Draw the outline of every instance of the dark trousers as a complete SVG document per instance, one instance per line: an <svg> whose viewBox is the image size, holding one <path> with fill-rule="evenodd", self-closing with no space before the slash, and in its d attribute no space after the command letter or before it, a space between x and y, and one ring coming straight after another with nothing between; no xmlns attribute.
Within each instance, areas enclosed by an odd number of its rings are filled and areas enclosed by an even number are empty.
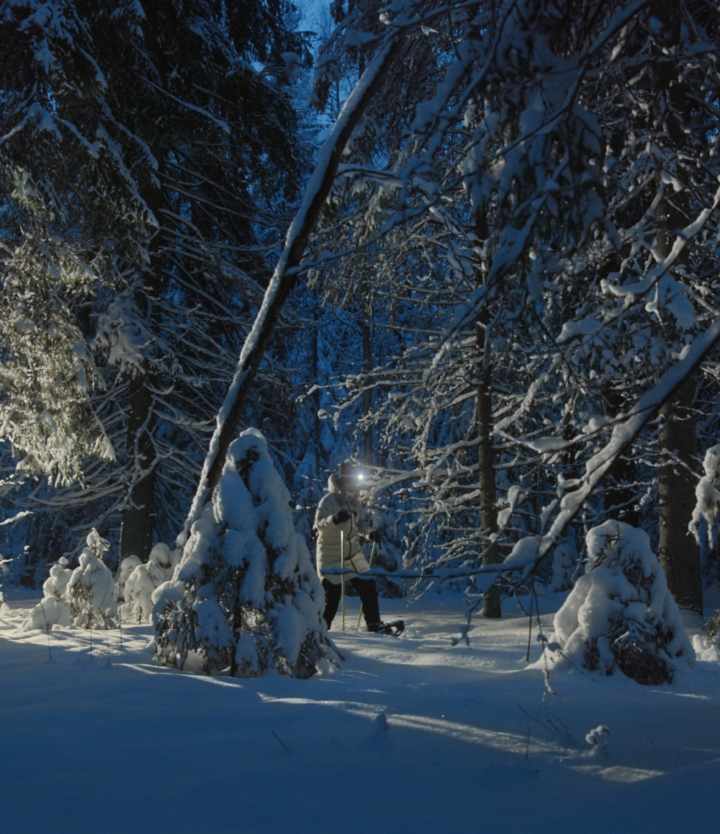
<svg viewBox="0 0 720 834"><path fill-rule="evenodd" d="M356 577L346 582L346 586L350 585L357 591L360 597L365 622L369 626L380 622L380 618L377 587L374 579L362 579ZM329 630L337 612L341 597L341 583L334 584L327 579L323 579L322 583L325 594L325 610L323 615Z"/></svg>

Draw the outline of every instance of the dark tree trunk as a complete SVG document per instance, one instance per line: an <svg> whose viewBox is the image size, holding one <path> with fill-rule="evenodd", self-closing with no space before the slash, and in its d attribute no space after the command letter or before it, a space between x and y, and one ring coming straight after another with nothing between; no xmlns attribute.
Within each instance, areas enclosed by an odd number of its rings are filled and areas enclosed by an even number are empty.
<svg viewBox="0 0 720 834"><path fill-rule="evenodd" d="M495 535L498 531L496 484L496 478L492 437L493 425L491 375L489 362L486 356L487 347L483 323L477 323L476 328L476 341L478 353L478 377L476 419L478 443L479 482L481 495L480 501L483 555L482 565L498 564L502 561ZM502 617L499 586L493 585L485 596L483 612L486 617L497 618Z"/></svg>
<svg viewBox="0 0 720 834"><path fill-rule="evenodd" d="M316 299L313 306L313 310L314 330L312 344L312 377L315 387L315 389L311 396L314 407L314 439L316 462L315 472L318 477L321 470L321 463L322 453L321 438L322 426L319 414L320 408L319 371L319 306L320 302Z"/></svg>
<svg viewBox="0 0 720 834"><path fill-rule="evenodd" d="M693 474L696 438L693 408L695 396L695 376L687 378L661 410L662 424L659 437L660 463L658 472L659 490L659 558L665 572L669 589L679 604L702 614L702 572L699 546L688 529L695 503L695 478Z"/></svg>
<svg viewBox="0 0 720 834"><path fill-rule="evenodd" d="M475 326L477 358L476 429L478 441L478 469L479 473L482 561L483 566L503 562L495 535L498 531L496 478L493 442L492 379L490 358L487 354L489 347L486 337L486 329L490 321L489 309L484 307ZM486 617L499 619L502 615L499 587L495 584L488 591L484 599L483 612ZM475 232L479 241L486 240L489 233L486 214L478 212L475 217ZM475 275L478 286L484 282L483 264L479 259L475 266Z"/></svg>
<svg viewBox="0 0 720 834"><path fill-rule="evenodd" d="M702 579L699 547L688 530L695 504L694 456L696 451L695 418L693 410L696 388L694 373L674 393L660 411L662 422L659 438L659 558L665 572L669 589L679 604L702 613ZM684 124L691 116L691 97L683 80L678 76L677 65L666 55L656 57L652 71L652 81L658 104L655 117L664 119L665 130L679 152L686 143ZM661 255L666 256L670 253L678 228L685 226L688 220L686 191L659 200L656 211L658 230L656 245ZM652 0L651 11L664 25L664 31L678 44L681 37L681 14L678 6L658 0ZM661 187L661 170L657 171L657 186Z"/></svg>
<svg viewBox="0 0 720 834"><path fill-rule="evenodd" d="M122 515L120 554L121 560L133 554L146 563L152 548L155 519L156 450L153 437L156 421L154 410L153 381L150 371L146 366L143 374L137 376L131 381L128 405L128 420L126 440L126 460L132 483ZM135 303L139 313L153 332L153 300L158 298L162 290L161 232L157 231L150 243L150 257L148 266L143 275L143 283L135 292ZM159 221L163 200L162 188L152 184L144 190L142 195L148 207ZM156 148L154 154L161 171L163 155Z"/></svg>
<svg viewBox="0 0 720 834"><path fill-rule="evenodd" d="M607 475L607 487L605 491L605 506L608 517L637 527L640 523L640 517L636 484L637 480L637 464L632 455L632 449L628 449L625 454L617 457ZM622 409L623 403L622 396L615 386L606 391L606 398L609 408L611 417L615 417Z"/></svg>
<svg viewBox="0 0 720 834"><path fill-rule="evenodd" d="M146 563L152 546L154 529L155 453L153 434L155 419L153 411L153 396L147 385L147 378L143 376L132 380L129 402L129 411L127 433L127 457L133 476L136 477L141 471L145 473L133 484L128 497L128 504L122 512L121 545L121 559L134 554Z"/></svg>
<svg viewBox="0 0 720 834"><path fill-rule="evenodd" d="M370 387L370 374L372 370L373 364L371 333L371 325L369 321L363 319L362 328L362 339L364 370L363 413L363 417L367 418L372 409L372 391ZM373 466L373 431L370 425L363 430L364 450L364 461L366 465Z"/></svg>

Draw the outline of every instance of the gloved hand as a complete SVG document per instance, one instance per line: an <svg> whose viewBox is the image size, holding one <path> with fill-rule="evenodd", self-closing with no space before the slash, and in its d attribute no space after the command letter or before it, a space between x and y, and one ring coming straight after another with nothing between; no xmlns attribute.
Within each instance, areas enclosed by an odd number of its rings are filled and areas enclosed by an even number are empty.
<svg viewBox="0 0 720 834"><path fill-rule="evenodd" d="M350 519L350 513L347 509L343 508L336 513L332 518L334 524L338 525Z"/></svg>
<svg viewBox="0 0 720 834"><path fill-rule="evenodd" d="M380 543L382 536L380 530L372 530L368 535L368 539L373 542Z"/></svg>

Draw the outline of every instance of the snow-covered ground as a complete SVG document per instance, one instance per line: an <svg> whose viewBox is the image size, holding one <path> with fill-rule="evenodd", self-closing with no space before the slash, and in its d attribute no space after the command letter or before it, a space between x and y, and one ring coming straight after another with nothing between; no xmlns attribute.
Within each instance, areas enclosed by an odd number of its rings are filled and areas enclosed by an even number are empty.
<svg viewBox="0 0 720 834"><path fill-rule="evenodd" d="M100 633L57 627L50 633L17 631L26 612L7 604L0 612L0 818L3 832L27 832L189 832L410 834L480 830L516 832L640 832L712 831L718 825L720 769L720 662L702 661L670 685L643 687L625 678L556 671L549 677L553 693L545 695L542 663L527 664L528 621L514 607L502 621L474 620L469 647L449 643L464 620L461 598L429 596L410 606L403 600L382 600L383 618L404 617L409 625L401 639L356 633L357 600L349 600L346 632L332 632L348 659L340 671L303 681L272 674L259 679L240 680L179 673L154 666L147 625ZM587 743L585 736L601 724L610 731L604 751ZM542 601L548 610L559 607L561 596ZM532 659L539 658L533 626ZM541 618L548 631L553 617Z"/></svg>

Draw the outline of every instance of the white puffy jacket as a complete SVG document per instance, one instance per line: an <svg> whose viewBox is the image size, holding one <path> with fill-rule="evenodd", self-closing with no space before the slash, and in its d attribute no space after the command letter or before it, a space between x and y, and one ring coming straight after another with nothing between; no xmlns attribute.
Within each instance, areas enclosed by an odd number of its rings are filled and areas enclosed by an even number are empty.
<svg viewBox="0 0 720 834"><path fill-rule="evenodd" d="M334 473L329 480L329 491L319 503L315 519L315 526L318 532L317 555L317 563L318 573L322 576L324 570L343 567L341 544L344 550L344 567L353 569L355 573L345 575L346 581L353 579L358 573L368 570L369 565L362 552L359 535L368 535L374 527L366 515L357 493L345 496ZM332 520L333 516L342 509L347 509L350 514L350 519L337 525ZM340 575L324 577L334 584L338 584L343 580Z"/></svg>

